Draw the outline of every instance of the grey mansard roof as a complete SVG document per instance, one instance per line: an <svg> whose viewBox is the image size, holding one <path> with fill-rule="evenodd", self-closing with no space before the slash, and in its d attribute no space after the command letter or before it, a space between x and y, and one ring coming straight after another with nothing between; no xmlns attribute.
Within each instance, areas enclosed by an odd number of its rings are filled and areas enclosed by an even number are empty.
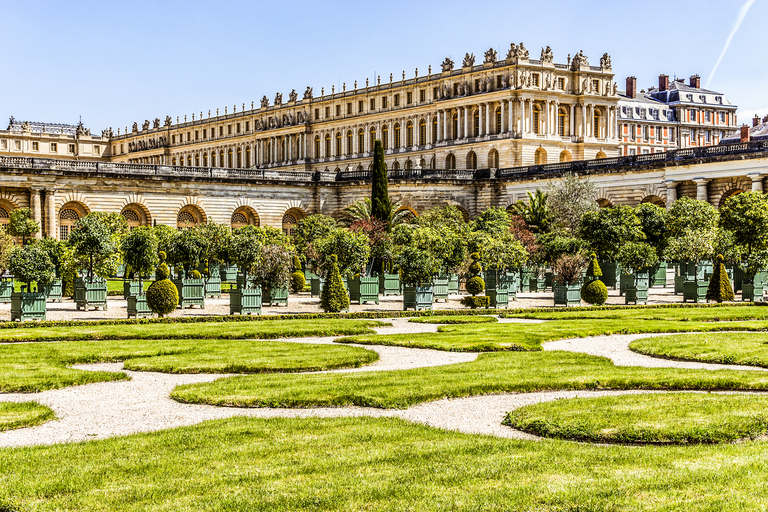
<svg viewBox="0 0 768 512"><path fill-rule="evenodd" d="M651 89L647 95L671 106L684 105L688 105L722 107L736 109L737 107L729 102L722 93L702 88L696 88L679 81L671 81L667 91L660 91L657 89Z"/></svg>

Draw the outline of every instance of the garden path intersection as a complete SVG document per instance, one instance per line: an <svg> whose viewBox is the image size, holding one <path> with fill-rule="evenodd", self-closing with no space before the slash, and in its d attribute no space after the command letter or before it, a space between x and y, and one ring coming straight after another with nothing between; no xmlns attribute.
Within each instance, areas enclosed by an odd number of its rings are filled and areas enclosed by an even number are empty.
<svg viewBox="0 0 768 512"><path fill-rule="evenodd" d="M78 369L93 371L126 372L131 380L96 383L34 393L1 394L0 402L21 402L36 401L53 409L57 419L35 427L0 432L0 447L55 444L107 438L193 425L204 421L239 416L262 418L396 417L441 429L516 439L536 440L540 438L502 425L506 413L523 406L560 399L645 393L650 391L561 391L475 396L437 400L415 405L403 410L351 407L293 409L220 407L179 403L169 398L171 391L178 385L210 382L230 375L216 374L174 374L128 371L123 369L123 363L101 363L73 366ZM618 366L718 370L722 369L766 371L756 367L687 362L659 359L629 351L629 344L637 339L655 336L659 334L600 336L560 340L544 343L544 351L566 351L606 357ZM459 364L476 360L478 352L455 352L399 347L365 345L379 354L379 360L365 367L335 370L331 372L356 372L389 371ZM391 326L375 327L378 334L400 334L437 332L437 324L408 323L408 319L391 319ZM335 337L280 339L284 342L319 344L332 344ZM500 322L539 323L543 320L499 319Z"/></svg>

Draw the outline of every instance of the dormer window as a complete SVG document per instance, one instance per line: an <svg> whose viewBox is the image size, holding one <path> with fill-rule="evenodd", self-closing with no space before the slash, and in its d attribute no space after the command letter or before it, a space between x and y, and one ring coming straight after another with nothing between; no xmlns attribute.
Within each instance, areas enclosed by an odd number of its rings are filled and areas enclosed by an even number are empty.
<svg viewBox="0 0 768 512"><path fill-rule="evenodd" d="M722 97L718 96L715 99L717 103L722 104Z"/></svg>

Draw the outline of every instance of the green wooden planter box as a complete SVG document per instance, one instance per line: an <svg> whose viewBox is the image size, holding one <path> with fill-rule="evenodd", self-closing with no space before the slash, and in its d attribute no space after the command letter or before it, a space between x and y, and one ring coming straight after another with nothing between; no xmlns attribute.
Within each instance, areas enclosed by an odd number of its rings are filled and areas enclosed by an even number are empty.
<svg viewBox="0 0 768 512"><path fill-rule="evenodd" d="M763 301L763 296L768 284L768 272L762 271L757 273L754 277L750 278L746 276L742 285L742 301L760 302Z"/></svg>
<svg viewBox="0 0 768 512"><path fill-rule="evenodd" d="M433 288L431 283L416 287L405 285L403 287L403 310L406 311L409 309L420 310L433 310Z"/></svg>
<svg viewBox="0 0 768 512"><path fill-rule="evenodd" d="M533 292L537 293L546 291L546 278L542 277L542 278L535 277L537 278L530 278L529 289Z"/></svg>
<svg viewBox="0 0 768 512"><path fill-rule="evenodd" d="M510 291L510 285L516 284L506 277L506 275L496 271L485 271L486 281L485 279L486 286L485 295L489 297L490 301L490 307L495 308L504 308L508 307ZM515 273L516 277L521 274Z"/></svg>
<svg viewBox="0 0 768 512"><path fill-rule="evenodd" d="M126 268L124 264L117 265L117 269L113 277L118 278L123 278L125 275Z"/></svg>
<svg viewBox="0 0 768 512"><path fill-rule="evenodd" d="M400 281L399 274L388 274L384 273L379 276L379 293L384 296L395 295L400 295Z"/></svg>
<svg viewBox="0 0 768 512"><path fill-rule="evenodd" d="M516 300L516 296L518 292L520 275L518 272L507 272L502 278L502 282L507 284L506 285L509 300Z"/></svg>
<svg viewBox="0 0 768 512"><path fill-rule="evenodd" d="M439 275L433 278L432 284L433 290L433 297L434 301L443 300L448 303L448 286L449 278L447 274L442 274L444 275Z"/></svg>
<svg viewBox="0 0 768 512"><path fill-rule="evenodd" d="M45 293L41 292L13 292L11 295L11 321L46 320L46 313L47 297Z"/></svg>
<svg viewBox="0 0 768 512"><path fill-rule="evenodd" d="M263 294L262 301L264 305L271 306L283 304L287 307L289 292L288 288L270 288L268 287L263 290Z"/></svg>
<svg viewBox="0 0 768 512"><path fill-rule="evenodd" d="M197 305L201 307L201 309L205 309L204 299L205 283L203 279L173 279L172 282L177 288L179 295L179 307L183 308Z"/></svg>
<svg viewBox="0 0 768 512"><path fill-rule="evenodd" d="M205 293L204 291L206 297L216 297L220 298L222 295L222 288L221 286L222 282L217 273L212 275L212 277L205 279Z"/></svg>
<svg viewBox="0 0 768 512"><path fill-rule="evenodd" d="M459 278L458 274L449 274L448 287L448 295L459 295Z"/></svg>
<svg viewBox="0 0 768 512"><path fill-rule="evenodd" d="M141 286L138 280L125 280L123 288L124 294L123 294L126 299L129 297L138 295L140 290L141 290Z"/></svg>
<svg viewBox="0 0 768 512"><path fill-rule="evenodd" d="M231 265L227 266L219 266L219 278L221 282L236 282L238 275L238 267L235 265Z"/></svg>
<svg viewBox="0 0 768 512"><path fill-rule="evenodd" d="M636 275L630 275L633 279L631 284L627 285L625 289L625 304L647 304L650 279L650 274L646 272L647 273L639 273Z"/></svg>
<svg viewBox="0 0 768 512"><path fill-rule="evenodd" d="M650 287L667 287L666 277L668 266L666 262L660 262L655 266L650 274Z"/></svg>
<svg viewBox="0 0 768 512"><path fill-rule="evenodd" d="M127 296L127 318L151 318L154 314L147 304L146 295L135 294Z"/></svg>
<svg viewBox="0 0 768 512"><path fill-rule="evenodd" d="M635 276L632 274L627 274L621 273L619 279L620 283L619 288L620 296L624 296L626 288L634 286Z"/></svg>
<svg viewBox="0 0 768 512"><path fill-rule="evenodd" d="M311 297L319 297L322 291L322 287L325 279L316 276L311 279L310 284L310 291Z"/></svg>
<svg viewBox="0 0 768 512"><path fill-rule="evenodd" d="M706 301L706 294L708 286L708 282L703 280L697 280L695 281L685 281L683 288L683 302L691 301L695 303Z"/></svg>
<svg viewBox="0 0 768 512"><path fill-rule="evenodd" d="M536 273L534 269L525 268L520 271L520 292L531 292L530 286L530 282L531 278L534 278Z"/></svg>
<svg viewBox="0 0 768 512"><path fill-rule="evenodd" d="M554 281L554 273L552 272L546 272L545 275L546 284L546 288L550 289L553 287Z"/></svg>
<svg viewBox="0 0 768 512"><path fill-rule="evenodd" d="M734 267L733 278L733 284L734 294L742 290L744 279L744 272L742 268L738 265Z"/></svg>
<svg viewBox="0 0 768 512"><path fill-rule="evenodd" d="M83 309L87 310L92 307L96 308L100 307L106 310L108 309L107 296L107 283L105 279L97 278L94 277L92 281L87 281L82 277L78 277L75 284L75 301L77 310Z"/></svg>
<svg viewBox="0 0 768 512"><path fill-rule="evenodd" d="M243 278L239 275L236 286L230 290L230 314L232 315L236 313L242 315L261 314L262 310L262 291L260 286L252 287L245 287Z"/></svg>
<svg viewBox="0 0 768 512"><path fill-rule="evenodd" d="M0 278L0 303L11 303L11 296L14 290L14 282L13 278Z"/></svg>
<svg viewBox="0 0 768 512"><path fill-rule="evenodd" d="M359 277L353 278L348 281L348 289L350 300L350 302L356 302L360 304L368 302L374 302L379 305L379 280L377 275L372 277Z"/></svg>
<svg viewBox="0 0 768 512"><path fill-rule="evenodd" d="M48 301L55 301L62 302L63 292L63 285L61 279L57 278L51 284L45 285L41 285L38 287L40 292L45 293Z"/></svg>
<svg viewBox="0 0 768 512"><path fill-rule="evenodd" d="M615 262L598 262L603 275L599 279L604 283L607 288L617 289L620 285L621 265Z"/></svg>
<svg viewBox="0 0 768 512"><path fill-rule="evenodd" d="M556 283L553 285L554 297L554 306L564 306L568 307L573 306L580 306L581 302L580 291L580 284L565 285Z"/></svg>

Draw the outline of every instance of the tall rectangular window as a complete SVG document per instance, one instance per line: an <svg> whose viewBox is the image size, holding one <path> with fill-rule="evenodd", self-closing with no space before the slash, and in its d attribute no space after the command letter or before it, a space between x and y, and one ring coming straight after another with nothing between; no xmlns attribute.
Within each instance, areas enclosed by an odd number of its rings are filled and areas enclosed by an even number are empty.
<svg viewBox="0 0 768 512"><path fill-rule="evenodd" d="M412 102L412 91L411 93L410 91L406 93L406 104L410 105Z"/></svg>
<svg viewBox="0 0 768 512"><path fill-rule="evenodd" d="M335 114L336 116L340 116L341 114L341 105L337 104L335 107Z"/></svg>
<svg viewBox="0 0 768 512"><path fill-rule="evenodd" d="M370 101L370 110L375 110L375 98L371 98Z"/></svg>
<svg viewBox="0 0 768 512"><path fill-rule="evenodd" d="M347 104L347 115L351 115L352 113L352 104L353 103L349 102Z"/></svg>
<svg viewBox="0 0 768 512"><path fill-rule="evenodd" d="M361 100L359 100L358 103L358 113L363 113L364 107L364 102Z"/></svg>
<svg viewBox="0 0 768 512"><path fill-rule="evenodd" d="M393 102L395 107L398 107L400 102L400 98L399 94L395 94L394 97Z"/></svg>
<svg viewBox="0 0 768 512"><path fill-rule="evenodd" d="M503 86L503 79L502 75L497 75L496 78L496 87L497 89L501 89Z"/></svg>
<svg viewBox="0 0 768 512"><path fill-rule="evenodd" d="M32 150L34 151L38 151L39 149L39 143L37 142L32 142Z"/></svg>
<svg viewBox="0 0 768 512"><path fill-rule="evenodd" d="M236 133L238 133L239 134L241 130L241 123L237 123L236 126Z"/></svg>
<svg viewBox="0 0 768 512"><path fill-rule="evenodd" d="M315 108L314 112L314 116L315 120L319 120L320 118L319 109L317 108Z"/></svg>
<svg viewBox="0 0 768 512"><path fill-rule="evenodd" d="M426 101L426 91L425 89L421 89L420 92L420 100L418 101L422 102Z"/></svg>
<svg viewBox="0 0 768 512"><path fill-rule="evenodd" d="M250 128L249 121L246 121L245 124L245 132L249 132L250 130Z"/></svg>
<svg viewBox="0 0 768 512"><path fill-rule="evenodd" d="M387 108L387 98L388 97L384 96L382 98L382 108Z"/></svg>

